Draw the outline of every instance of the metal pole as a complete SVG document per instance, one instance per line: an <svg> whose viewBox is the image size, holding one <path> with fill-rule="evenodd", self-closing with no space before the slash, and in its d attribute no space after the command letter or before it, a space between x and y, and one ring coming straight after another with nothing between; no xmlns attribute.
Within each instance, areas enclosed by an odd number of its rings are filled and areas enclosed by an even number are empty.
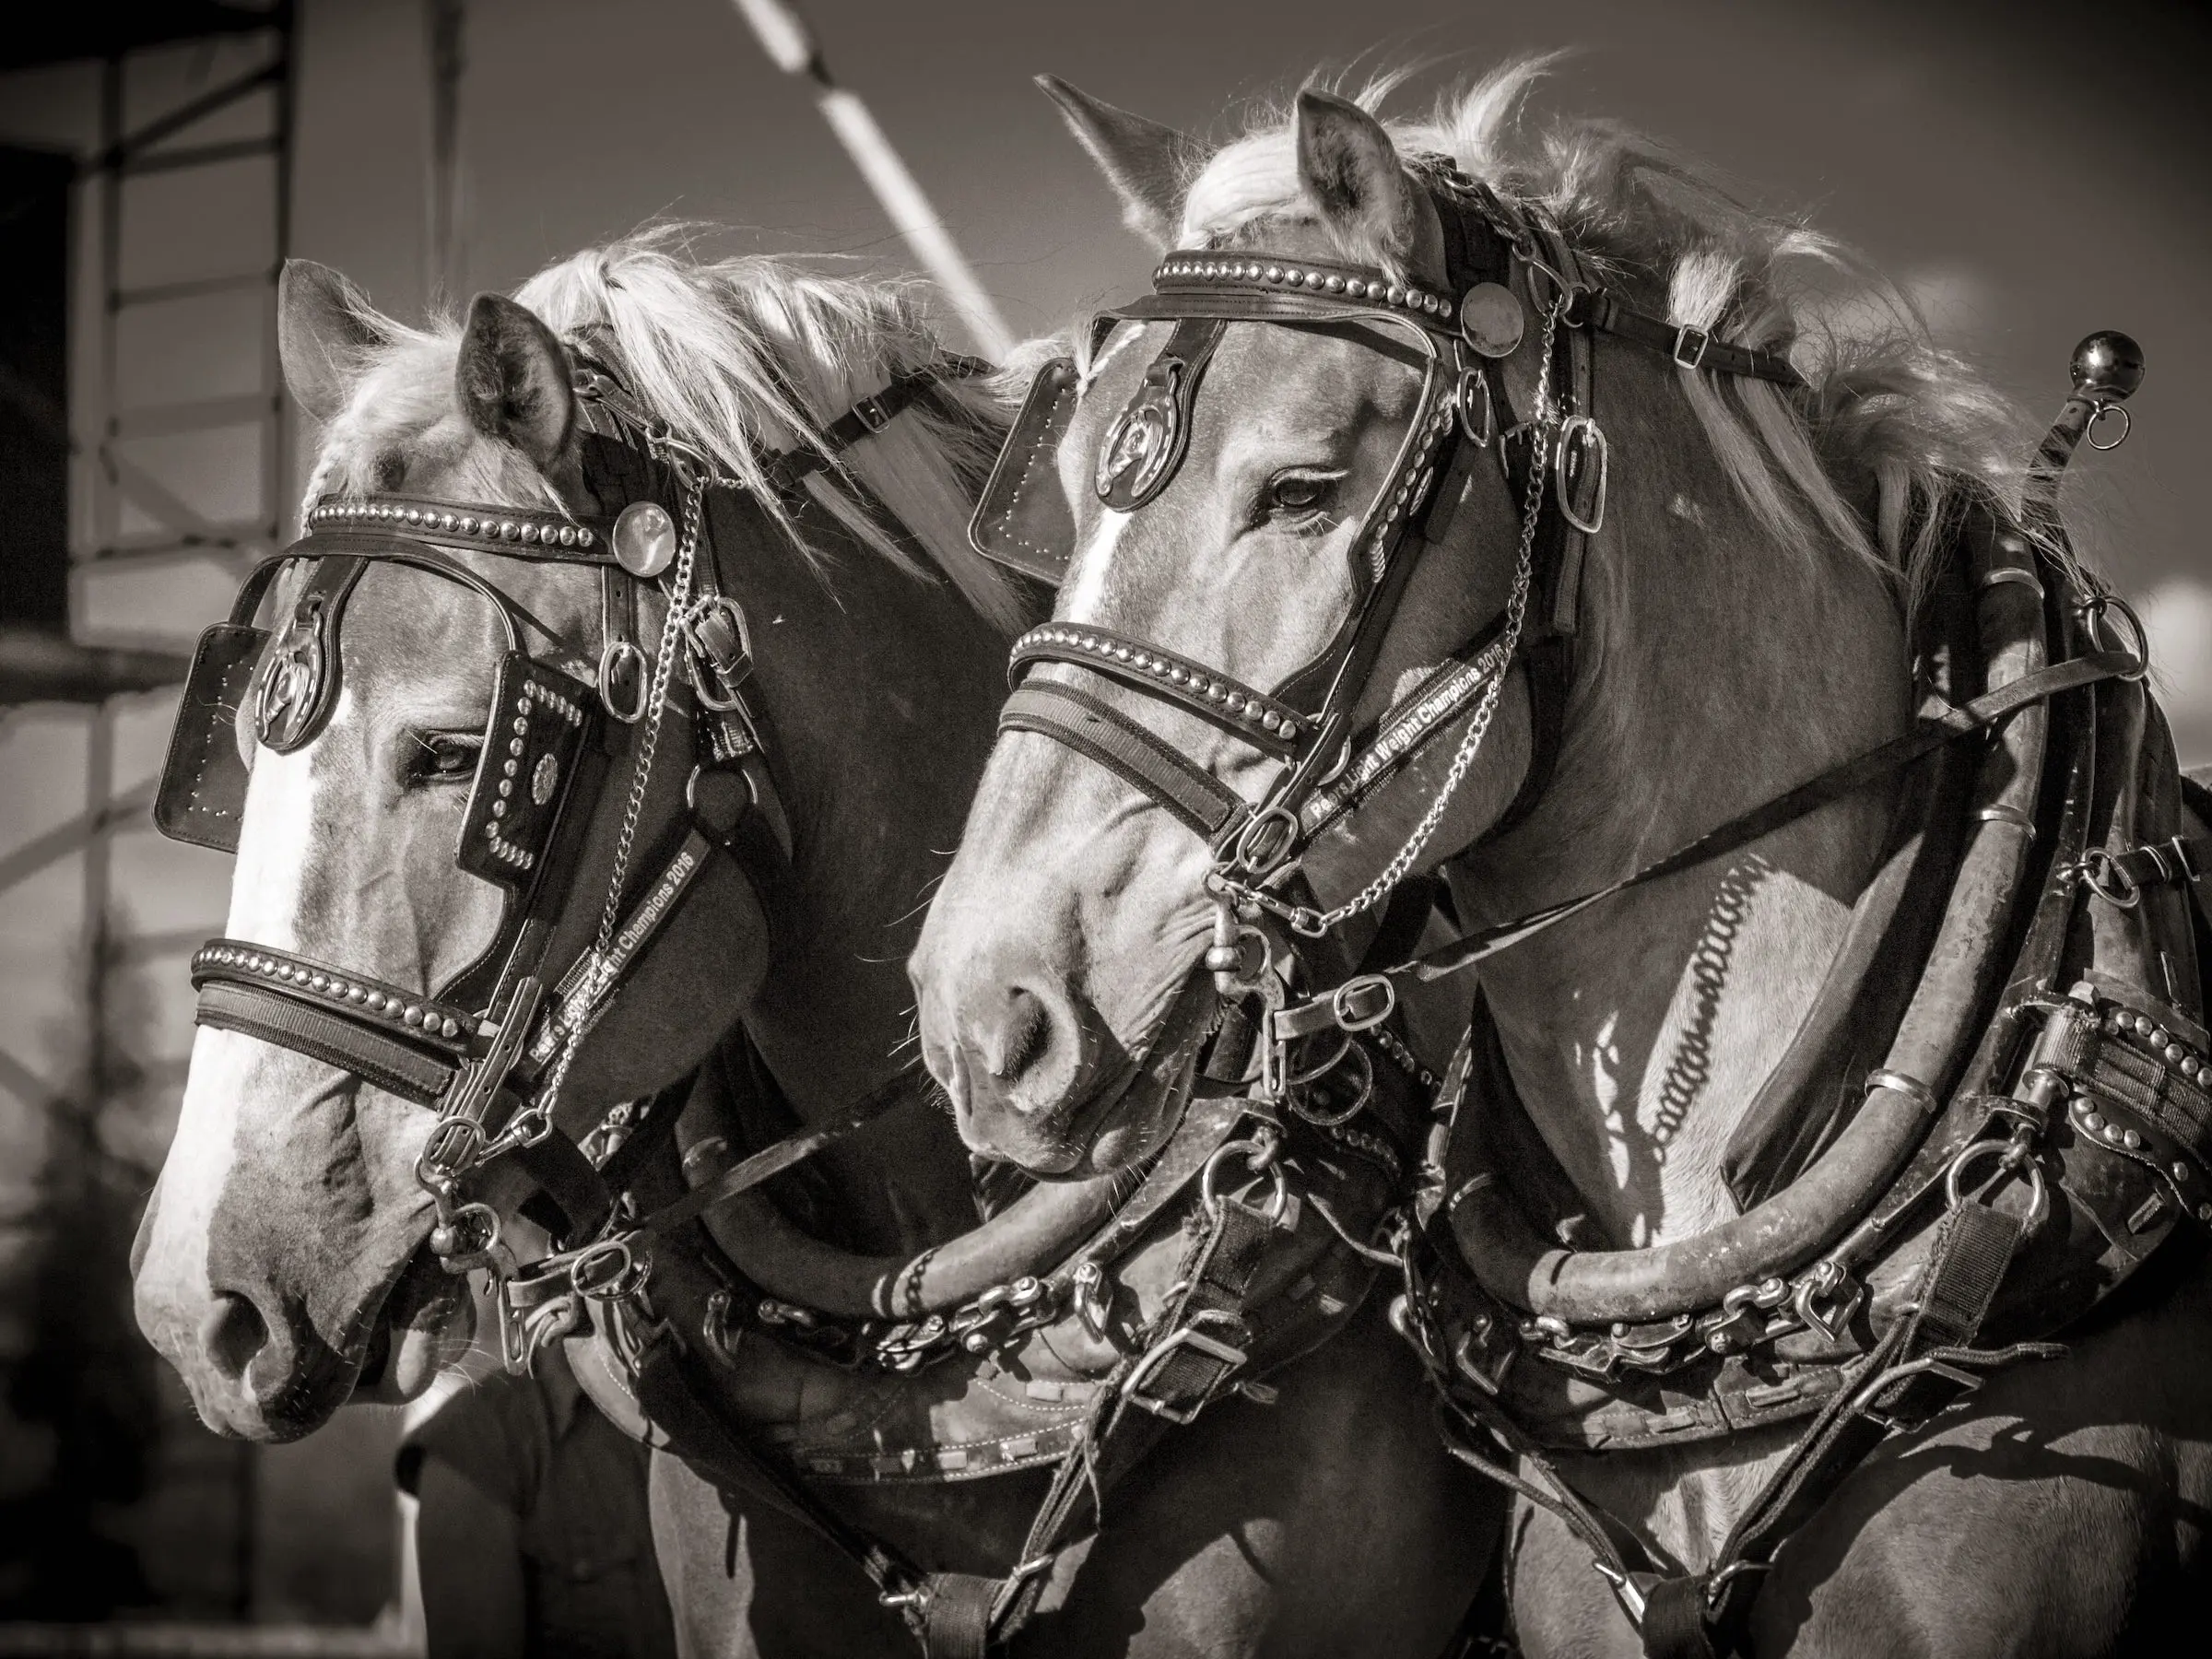
<svg viewBox="0 0 2212 1659"><path fill-rule="evenodd" d="M425 0L426 46L431 77L425 285L426 304L451 298L457 279L457 245L462 188L459 150L459 85L465 67L464 0Z"/></svg>
<svg viewBox="0 0 2212 1659"><path fill-rule="evenodd" d="M957 310L980 347L994 360L1003 361L1014 347L1013 336L920 186L858 95L835 84L818 45L797 13L783 0L732 0L772 63L784 74L812 82L818 107L877 196L892 223Z"/></svg>

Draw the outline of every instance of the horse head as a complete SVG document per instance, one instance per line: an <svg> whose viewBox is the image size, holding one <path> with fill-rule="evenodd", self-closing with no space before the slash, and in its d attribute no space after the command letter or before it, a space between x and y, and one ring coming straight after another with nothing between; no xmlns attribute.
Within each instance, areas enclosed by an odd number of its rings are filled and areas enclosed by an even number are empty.
<svg viewBox="0 0 2212 1659"><path fill-rule="evenodd" d="M473 1303L457 1267L486 1259L535 1186L502 1158L436 1198L423 1174L440 1105L506 1036L538 1042L529 1106L570 1141L688 1074L745 1013L758 1016L802 1112L880 1083L907 1023L898 928L923 890L959 798L935 820L921 806L928 774L951 790L986 729L991 660L1018 601L960 546L962 470L994 437L987 392L947 389L842 463L822 428L889 377L934 374L938 353L910 303L888 287L815 278L760 261L695 264L649 236L556 265L512 299L479 296L463 322L414 330L380 315L337 274L295 261L281 289L283 364L294 398L325 428L292 561L251 583L226 639L249 642L233 678L199 685L211 716L184 765L182 820L210 820L238 855L227 935L194 960L206 987L179 1127L134 1255L138 1318L216 1429L257 1439L305 1434L359 1387L409 1398L472 1336ZM810 1057L792 1038L792 1008L841 1021L855 1041ZM626 950L640 942L613 993L577 1025L592 961ZM206 779L243 761L238 801L214 804ZM896 802L927 832L909 842L880 832ZM716 618L700 607L710 571L727 605ZM881 677L842 670L874 653ZM257 601L279 626L252 632Z"/></svg>
<svg viewBox="0 0 2212 1659"><path fill-rule="evenodd" d="M1241 712L1247 687L1265 690L1244 731L1182 696L1164 700L1067 659L1039 664L1027 683L1060 686L1123 711L1243 804L1262 804L1300 736L1281 724L1330 670L1335 648L1373 583L1374 508L1397 479L1410 429L1427 410L1424 359L1382 323L1289 318L1286 326L1198 328L1128 315L1076 342L1072 411L1047 462L1068 518L1065 575L1053 623L1096 630L1124 665L1135 640L1179 693L1219 673ZM1044 1171L1117 1167L1144 1159L1171 1127L1188 1077L1189 1037L1214 1011L1201 961L1215 935L1220 834L1145 797L1120 770L1040 732L1012 728L1002 737L915 962L928 1058L960 1108L971 1144ZM1446 279L1442 228L1428 189L1366 110L1324 93L1301 94L1293 125L1203 160L1182 137L1047 82L1077 134L1124 196L1128 222L1161 247L1264 251L1272 264L1377 267L1407 289L1441 290ZM1459 544L1419 573L1396 657L1429 664L1505 606L1511 587L1512 505L1494 467L1469 506ZM1477 828L1512 799L1526 752L1527 705L1517 674L1460 806ZM1526 400L1535 382L1534 333L1512 372ZM1185 1054L1180 1070L1140 1064L1164 1046Z"/></svg>

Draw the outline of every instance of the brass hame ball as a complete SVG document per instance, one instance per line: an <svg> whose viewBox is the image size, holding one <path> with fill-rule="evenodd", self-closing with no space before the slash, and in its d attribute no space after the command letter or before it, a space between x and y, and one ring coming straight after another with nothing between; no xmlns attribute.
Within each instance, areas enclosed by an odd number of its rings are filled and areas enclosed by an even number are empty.
<svg viewBox="0 0 2212 1659"><path fill-rule="evenodd" d="M2072 355L2070 369L2076 394L2101 404L2116 403L2132 395L2142 383L2146 366L2142 348L2130 335L2108 329L2090 335L2079 343Z"/></svg>

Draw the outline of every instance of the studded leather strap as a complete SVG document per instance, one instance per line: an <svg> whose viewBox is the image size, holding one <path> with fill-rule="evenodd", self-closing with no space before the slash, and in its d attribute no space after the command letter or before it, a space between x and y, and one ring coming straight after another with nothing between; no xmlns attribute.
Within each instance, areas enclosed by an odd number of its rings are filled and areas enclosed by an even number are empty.
<svg viewBox="0 0 2212 1659"><path fill-rule="evenodd" d="M1009 677L1018 685L1023 669L1035 661L1072 663L1177 704L1267 752L1288 757L1308 726L1303 717L1289 706L1231 677L1170 651L1111 630L1081 623L1056 621L1032 629L1016 641L1011 652Z"/></svg>

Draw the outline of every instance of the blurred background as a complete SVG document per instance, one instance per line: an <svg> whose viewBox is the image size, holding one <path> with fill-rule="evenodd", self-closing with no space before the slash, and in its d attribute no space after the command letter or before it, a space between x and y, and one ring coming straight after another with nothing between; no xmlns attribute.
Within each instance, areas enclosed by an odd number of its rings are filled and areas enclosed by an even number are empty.
<svg viewBox="0 0 2212 1659"><path fill-rule="evenodd" d="M271 313L275 269L289 254L336 265L399 318L517 283L547 260L665 215L720 222L729 250L820 253L902 272L948 238L974 275L945 325L974 346L1042 331L1143 281L1150 261L1029 77L1047 69L1163 123L1226 134L1241 98L1287 93L1317 66L1419 65L1408 101L1517 51L1580 47L1541 94L1541 108L1618 116L1730 169L1758 200L1803 208L1900 276L1944 335L2038 412L2056 410L2073 343L2098 326L2134 333L2150 363L2125 447L2077 462L2069 492L2088 554L2142 610L2185 760L2212 760L2212 574L2192 495L2212 433L2205 32L2192 9L2122 0L2091 6L1719 0L1394 0L1352 8L1309 0L1120 0L1096 8L1022 0L818 0L805 10L822 64L866 109L789 72L730 0L183 0L127 4L16 6L0 42L0 1652L406 1652L391 1414L361 1408L298 1446L249 1449L207 1435L130 1322L126 1254L173 1121L193 1027L183 959L224 918L229 861L155 838L146 812L186 653L251 562L289 536L310 442L278 389ZM882 195L892 151L924 195ZM822 117L861 140L872 185Z"/></svg>

